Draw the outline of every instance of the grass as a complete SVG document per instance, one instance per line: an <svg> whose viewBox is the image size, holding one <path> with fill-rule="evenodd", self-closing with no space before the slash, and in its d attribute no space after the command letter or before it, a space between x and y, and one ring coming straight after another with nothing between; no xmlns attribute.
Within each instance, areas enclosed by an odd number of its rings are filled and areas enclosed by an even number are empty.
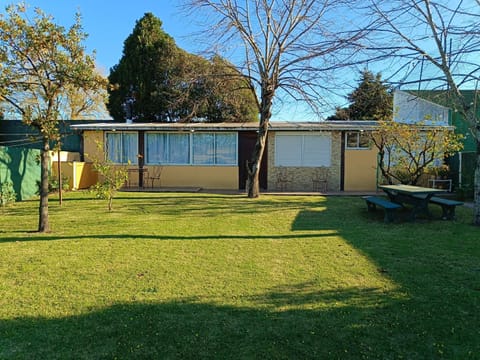
<svg viewBox="0 0 480 360"><path fill-rule="evenodd" d="M436 359L476 359L480 353L480 263L479 230L471 225L472 211L466 208L458 209L457 221L426 220L383 225L383 213L369 214L362 199L354 197L282 196L265 195L254 201L243 196L175 193L121 193L114 201L114 212L106 212L106 202L92 200L87 193L67 193L62 208L52 199L50 205L52 234L33 233L37 225L37 201L26 201L0 210L0 359L110 359L114 358L197 359L203 358L266 359Z"/></svg>

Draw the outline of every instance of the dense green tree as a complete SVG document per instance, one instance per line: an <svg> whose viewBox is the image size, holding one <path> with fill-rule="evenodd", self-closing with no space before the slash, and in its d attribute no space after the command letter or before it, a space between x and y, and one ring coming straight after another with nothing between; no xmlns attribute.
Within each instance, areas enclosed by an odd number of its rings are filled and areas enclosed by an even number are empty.
<svg viewBox="0 0 480 360"><path fill-rule="evenodd" d="M213 57L211 61L188 53L177 47L173 39L163 31L161 21L150 12L138 21L131 35L126 39L122 57L117 65L112 68L109 77L110 84L108 109L115 119L121 119L125 117L123 105L128 97L134 97L134 115L136 121L159 121L163 122L180 121L209 121L213 122L228 121L256 121L256 106L254 96L246 89L248 84L245 79L231 64L217 56Z"/></svg>
<svg viewBox="0 0 480 360"><path fill-rule="evenodd" d="M48 215L49 155L51 142L60 141L59 122L62 116L62 108L66 94L73 89L81 89L89 93L93 93L102 88L107 83L95 70L94 58L86 53L82 44L86 37L81 25L80 16L76 15L76 21L69 29L56 25L51 18L37 8L33 17L28 14L25 5L7 6L5 15L0 15L0 106L10 114L23 119L25 123L37 129L42 138L41 161L41 181L38 231L47 233L50 229Z"/></svg>
<svg viewBox="0 0 480 360"><path fill-rule="evenodd" d="M362 70L361 77L358 87L353 92L348 95L348 100L350 101L349 112L351 119L360 120L387 120L391 119L393 110L393 96L388 85L385 84L381 77L381 73L374 74L368 70Z"/></svg>
<svg viewBox="0 0 480 360"><path fill-rule="evenodd" d="M327 120L348 120L350 119L349 108L347 107L336 107L335 109L335 113L327 118Z"/></svg>
<svg viewBox="0 0 480 360"><path fill-rule="evenodd" d="M388 120L392 118L393 110L393 96L390 87L381 79L381 73L374 74L370 71L366 69L361 72L361 76L357 88L346 97L350 103L349 107L341 108L336 108L335 114L329 117L328 120Z"/></svg>
<svg viewBox="0 0 480 360"><path fill-rule="evenodd" d="M178 121L191 121L197 119L209 122L234 122L257 121L258 109L255 98L251 92L247 81L232 64L219 56L215 56L209 61L189 54L183 73L185 78L179 80L177 85L180 89L175 96L182 102L174 106L178 110Z"/></svg>
<svg viewBox="0 0 480 360"><path fill-rule="evenodd" d="M176 68L174 63L178 50L173 39L162 30L162 22L151 13L146 13L136 24L133 31L124 42L123 54L118 64L111 69L109 79L111 85L109 89L109 101L107 105L109 112L114 119L121 119L125 117L122 105L127 97L131 95L135 96L135 114L139 120L158 121L169 121L168 105L171 101L170 96L170 81L175 75Z"/></svg>

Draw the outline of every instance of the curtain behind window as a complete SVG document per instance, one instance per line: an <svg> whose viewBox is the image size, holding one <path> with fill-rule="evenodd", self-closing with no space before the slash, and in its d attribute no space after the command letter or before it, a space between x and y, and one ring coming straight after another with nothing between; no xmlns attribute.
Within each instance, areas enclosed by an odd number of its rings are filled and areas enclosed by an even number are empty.
<svg viewBox="0 0 480 360"><path fill-rule="evenodd" d="M106 148L108 159L114 163L120 164L135 163L137 162L138 146L137 137L137 133L125 133L120 132L116 133L106 133Z"/></svg>
<svg viewBox="0 0 480 360"><path fill-rule="evenodd" d="M222 165L233 165L237 164L237 160L236 156L237 150L236 134L216 134L215 142L216 154L215 163Z"/></svg>
<svg viewBox="0 0 480 360"><path fill-rule="evenodd" d="M173 164L189 164L190 160L190 156L189 149L190 147L189 134L174 134L170 133L168 136L169 145L168 148L168 163Z"/></svg>
<svg viewBox="0 0 480 360"><path fill-rule="evenodd" d="M193 164L215 164L215 156L214 158L215 153L214 134L194 134L193 139Z"/></svg>

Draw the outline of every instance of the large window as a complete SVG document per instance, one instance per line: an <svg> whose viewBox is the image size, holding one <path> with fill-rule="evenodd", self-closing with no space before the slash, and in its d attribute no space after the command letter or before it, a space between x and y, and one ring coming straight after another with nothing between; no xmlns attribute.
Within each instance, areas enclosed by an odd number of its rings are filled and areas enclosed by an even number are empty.
<svg viewBox="0 0 480 360"><path fill-rule="evenodd" d="M138 138L137 133L131 132L107 132L105 141L106 145L106 150L107 156L109 160L116 164L122 164L135 163L137 162L138 148Z"/></svg>
<svg viewBox="0 0 480 360"><path fill-rule="evenodd" d="M275 166L317 167L324 166L329 167L331 164L331 139L329 135L325 134L277 134L275 138Z"/></svg>
<svg viewBox="0 0 480 360"><path fill-rule="evenodd" d="M237 135L234 133L190 133L186 134L172 133L148 132L146 135L146 163L151 165L158 164L187 165L237 165Z"/></svg>
<svg viewBox="0 0 480 360"><path fill-rule="evenodd" d="M190 134L172 133L146 133L146 164L190 164Z"/></svg>

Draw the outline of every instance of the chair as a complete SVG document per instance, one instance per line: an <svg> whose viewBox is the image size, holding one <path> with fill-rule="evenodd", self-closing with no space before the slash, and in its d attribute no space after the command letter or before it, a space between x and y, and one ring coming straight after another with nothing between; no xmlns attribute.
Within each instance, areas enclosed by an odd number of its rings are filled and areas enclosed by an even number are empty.
<svg viewBox="0 0 480 360"><path fill-rule="evenodd" d="M158 166L155 167L151 169L153 170L147 174L148 177L146 181L151 181L151 188L155 187L154 186L155 181L158 180L158 187L162 186L161 185L161 175L163 168L164 167Z"/></svg>
<svg viewBox="0 0 480 360"><path fill-rule="evenodd" d="M328 174L328 169L324 167L319 168L315 169L312 179L312 190L315 192L326 192L328 183L327 184Z"/></svg>
<svg viewBox="0 0 480 360"><path fill-rule="evenodd" d="M277 170L277 174L276 185L277 190L281 191L285 191L287 187L287 185L289 181L288 174L287 170L283 167L279 167Z"/></svg>

